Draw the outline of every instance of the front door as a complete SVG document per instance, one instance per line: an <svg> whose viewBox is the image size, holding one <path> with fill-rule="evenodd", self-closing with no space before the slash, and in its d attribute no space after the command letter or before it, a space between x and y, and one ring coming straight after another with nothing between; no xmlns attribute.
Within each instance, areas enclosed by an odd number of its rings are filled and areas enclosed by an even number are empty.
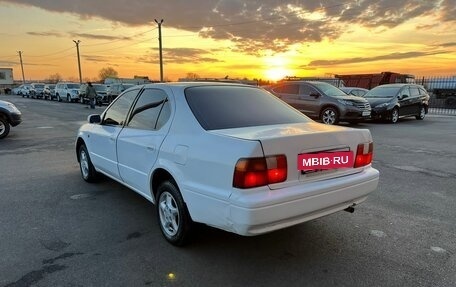
<svg viewBox="0 0 456 287"><path fill-rule="evenodd" d="M96 168L110 176L119 179L119 172L117 164L117 149L116 144L118 136L123 127L129 110L140 89L136 89L124 94L115 101L103 114L101 125L94 125L92 132L89 139L90 148L88 149L91 151L90 156L93 163Z"/></svg>

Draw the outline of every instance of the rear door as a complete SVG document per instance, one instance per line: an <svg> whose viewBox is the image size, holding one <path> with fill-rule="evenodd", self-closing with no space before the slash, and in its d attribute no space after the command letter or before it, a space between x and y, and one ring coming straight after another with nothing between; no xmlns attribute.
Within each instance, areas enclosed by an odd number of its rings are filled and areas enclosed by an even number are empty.
<svg viewBox="0 0 456 287"><path fill-rule="evenodd" d="M398 102L400 103L399 115L402 116L411 114L413 109L413 101L410 95L410 93L409 86L404 86L400 91L398 96L399 96Z"/></svg>
<svg viewBox="0 0 456 287"><path fill-rule="evenodd" d="M137 191L146 197L150 199L150 182L149 178L152 168L156 162L161 145L169 129L170 124L171 110L169 98L165 91L157 88L146 88L141 93L135 105L131 111L125 126L120 133L117 140L117 150L119 170L122 180Z"/></svg>
<svg viewBox="0 0 456 287"><path fill-rule="evenodd" d="M415 115L419 113L419 111L421 104L422 100L421 99L419 88L415 86L410 86L410 95L411 99L410 106L409 114L411 114Z"/></svg>
<svg viewBox="0 0 456 287"><path fill-rule="evenodd" d="M274 87L272 90L274 94L288 104L299 110L300 110L298 98L299 90L299 84L295 83L287 83Z"/></svg>

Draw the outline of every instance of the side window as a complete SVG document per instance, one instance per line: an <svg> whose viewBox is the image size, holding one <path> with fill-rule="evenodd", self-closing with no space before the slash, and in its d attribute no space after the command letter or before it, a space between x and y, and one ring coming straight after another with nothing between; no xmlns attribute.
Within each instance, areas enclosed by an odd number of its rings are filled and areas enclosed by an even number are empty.
<svg viewBox="0 0 456 287"><path fill-rule="evenodd" d="M156 130L160 128L168 120L170 112L169 111L169 104L166 93L164 91L156 89L145 89L140 96L131 114L130 119L128 123L128 127L140 129L152 130Z"/></svg>
<svg viewBox="0 0 456 287"><path fill-rule="evenodd" d="M408 87L406 87L402 89L400 93L400 96L404 98L404 99L407 97L403 97L404 95L407 96L408 99L410 96L410 92Z"/></svg>
<svg viewBox="0 0 456 287"><path fill-rule="evenodd" d="M426 90L420 87L419 90L420 94L423 95L427 95L428 94Z"/></svg>
<svg viewBox="0 0 456 287"><path fill-rule="evenodd" d="M412 97L418 97L420 93L418 88L416 87L411 87L410 89L410 93Z"/></svg>
<svg viewBox="0 0 456 287"><path fill-rule="evenodd" d="M280 93L297 95L299 91L299 85L295 84L287 84L285 85L284 85L274 88L274 92Z"/></svg>
<svg viewBox="0 0 456 287"><path fill-rule="evenodd" d="M104 118L102 124L109 125L123 125L129 110L139 90L132 90L118 97L115 102L111 105L105 113Z"/></svg>
<svg viewBox="0 0 456 287"><path fill-rule="evenodd" d="M309 95L318 93L318 91L314 88L308 85L307 85L304 84L300 86L300 89L299 94L302 95L307 95L307 96Z"/></svg>

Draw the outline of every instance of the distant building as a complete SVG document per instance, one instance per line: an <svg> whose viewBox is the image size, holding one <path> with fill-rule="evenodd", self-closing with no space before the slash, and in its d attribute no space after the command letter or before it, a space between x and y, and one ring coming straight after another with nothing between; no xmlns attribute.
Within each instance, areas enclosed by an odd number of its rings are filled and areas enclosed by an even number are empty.
<svg viewBox="0 0 456 287"><path fill-rule="evenodd" d="M242 84L258 86L259 84L257 80L236 79L231 79L226 77L224 78L179 78L178 81L181 82L214 82L233 83L238 83Z"/></svg>
<svg viewBox="0 0 456 287"><path fill-rule="evenodd" d="M140 76L134 76L134 78L107 78L104 80L104 84L108 85L116 83L134 84L139 85L148 83L152 83L151 82L147 76L144 77Z"/></svg>
<svg viewBox="0 0 456 287"><path fill-rule="evenodd" d="M14 83L13 76L13 69L11 68L0 68L0 91L4 92L5 93L10 93Z"/></svg>
<svg viewBox="0 0 456 287"><path fill-rule="evenodd" d="M14 81L13 80L13 69L11 68L0 68L0 85L13 85Z"/></svg>

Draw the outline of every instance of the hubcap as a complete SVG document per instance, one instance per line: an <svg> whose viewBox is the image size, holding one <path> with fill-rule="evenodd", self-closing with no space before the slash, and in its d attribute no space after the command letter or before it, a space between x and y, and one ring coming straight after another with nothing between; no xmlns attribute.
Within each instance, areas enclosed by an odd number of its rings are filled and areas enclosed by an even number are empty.
<svg viewBox="0 0 456 287"><path fill-rule="evenodd" d="M332 110L328 109L329 110L325 110L323 113L322 121L326 124L334 124L335 122L336 117L336 113Z"/></svg>
<svg viewBox="0 0 456 287"><path fill-rule="evenodd" d="M89 167L88 158L86 153L83 149L80 154L80 161L81 171L84 178L87 178L89 174Z"/></svg>
<svg viewBox="0 0 456 287"><path fill-rule="evenodd" d="M5 132L6 128L4 124L2 123L4 122L0 122L0 135L1 135Z"/></svg>
<svg viewBox="0 0 456 287"><path fill-rule="evenodd" d="M421 107L420 114L420 118L424 118L425 116L425 108L423 107Z"/></svg>
<svg viewBox="0 0 456 287"><path fill-rule="evenodd" d="M160 222L163 229L167 236L171 237L176 235L178 231L180 221L179 220L179 211L175 200L173 196L169 192L165 191L160 195L159 202L159 212Z"/></svg>
<svg viewBox="0 0 456 287"><path fill-rule="evenodd" d="M395 122L393 123L397 122L398 118L398 110L396 109L395 108L392 112L392 122Z"/></svg>

